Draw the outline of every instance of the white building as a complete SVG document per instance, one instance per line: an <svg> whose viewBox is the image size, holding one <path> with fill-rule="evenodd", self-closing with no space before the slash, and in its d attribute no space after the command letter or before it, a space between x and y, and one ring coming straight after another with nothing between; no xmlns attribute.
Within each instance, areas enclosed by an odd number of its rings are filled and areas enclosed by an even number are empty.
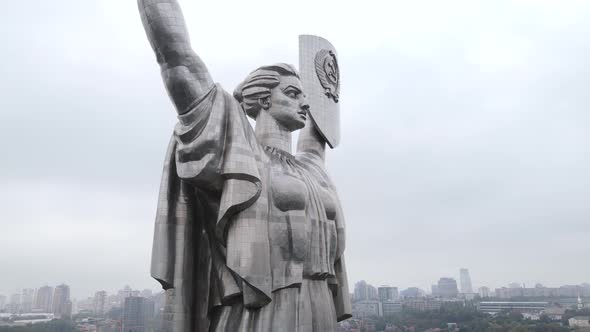
<svg viewBox="0 0 590 332"><path fill-rule="evenodd" d="M379 287L378 288L378 293L379 301L384 302L389 301L393 301L397 300L399 296L398 289L397 287L383 286Z"/></svg>
<svg viewBox="0 0 590 332"><path fill-rule="evenodd" d="M483 298L491 297L490 296L490 288L483 286L478 289L479 296Z"/></svg>
<svg viewBox="0 0 590 332"><path fill-rule="evenodd" d="M460 268L460 288L461 293L466 294L474 293L473 292L472 283L468 269L464 268Z"/></svg>
<svg viewBox="0 0 590 332"><path fill-rule="evenodd" d="M396 313L398 313L402 311L402 303L400 302L386 301L382 302L379 302L379 316L383 317L384 316L391 316Z"/></svg>
<svg viewBox="0 0 590 332"><path fill-rule="evenodd" d="M371 301L365 300L367 301L359 301L352 303L352 313L354 318L358 319L362 319L370 317L376 317L380 315L380 302L376 301Z"/></svg>
<svg viewBox="0 0 590 332"><path fill-rule="evenodd" d="M510 301L506 302L482 302L478 303L478 311L492 314L504 311L517 311L521 313L541 313L548 306L548 302L513 302Z"/></svg>
<svg viewBox="0 0 590 332"><path fill-rule="evenodd" d="M547 307L542 313L548 317L549 319L557 321L557 320L561 320L566 310L565 308L557 306L550 306L552 307Z"/></svg>
<svg viewBox="0 0 590 332"><path fill-rule="evenodd" d="M590 316L577 316L570 318L568 321L569 326L572 327L590 327Z"/></svg>

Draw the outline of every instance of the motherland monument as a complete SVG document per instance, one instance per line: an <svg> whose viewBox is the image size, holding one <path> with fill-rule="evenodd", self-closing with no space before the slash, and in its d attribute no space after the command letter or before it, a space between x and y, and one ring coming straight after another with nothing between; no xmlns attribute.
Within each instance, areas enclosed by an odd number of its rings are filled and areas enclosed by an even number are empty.
<svg viewBox="0 0 590 332"><path fill-rule="evenodd" d="M261 67L251 72L231 95L215 84L204 63L192 49L180 6L176 0L138 0L139 9L145 30L160 67L165 86L178 114L178 120L167 151L159 196L153 247L151 275L166 289L164 331L307 331L320 332L337 330L337 322L352 316L343 250L345 246L344 218L336 190L325 169L326 144L333 148L339 144L339 103L340 75L335 48L324 39L313 36L300 36L300 73L291 65L280 63ZM296 152L292 155L291 134L300 129ZM255 118L256 126L252 128L247 117Z"/></svg>

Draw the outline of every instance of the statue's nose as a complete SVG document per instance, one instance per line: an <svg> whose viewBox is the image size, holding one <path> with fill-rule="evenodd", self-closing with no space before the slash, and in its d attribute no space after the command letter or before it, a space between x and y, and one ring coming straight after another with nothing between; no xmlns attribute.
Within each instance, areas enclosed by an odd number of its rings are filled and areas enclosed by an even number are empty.
<svg viewBox="0 0 590 332"><path fill-rule="evenodd" d="M303 98L300 105L300 108L306 111L309 111L310 107L308 102L307 97L306 95L303 95Z"/></svg>

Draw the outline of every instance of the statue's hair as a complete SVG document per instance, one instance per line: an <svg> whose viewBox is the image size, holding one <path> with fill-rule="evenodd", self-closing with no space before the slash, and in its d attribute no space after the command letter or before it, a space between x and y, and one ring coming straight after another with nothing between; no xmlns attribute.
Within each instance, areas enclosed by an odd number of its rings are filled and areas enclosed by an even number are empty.
<svg viewBox="0 0 590 332"><path fill-rule="evenodd" d="M299 75L293 66L285 63L279 63L260 67L249 74L242 83L238 85L234 91L234 96L240 103L247 115L255 120L261 108L259 100L270 97L272 89L280 84L280 76L295 76L299 79Z"/></svg>

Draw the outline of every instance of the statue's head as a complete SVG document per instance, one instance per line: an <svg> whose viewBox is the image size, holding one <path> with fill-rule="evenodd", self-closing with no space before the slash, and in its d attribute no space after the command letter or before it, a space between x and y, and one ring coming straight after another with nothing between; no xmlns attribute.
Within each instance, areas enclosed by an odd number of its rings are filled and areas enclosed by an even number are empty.
<svg viewBox="0 0 590 332"><path fill-rule="evenodd" d="M234 96L241 104L247 115L254 119L258 118L260 112L266 112L278 122L283 127L291 131L303 128L305 125L307 114L309 107L298 73L291 65L281 63L268 66L264 66L257 69L248 75L245 79L234 91Z"/></svg>

